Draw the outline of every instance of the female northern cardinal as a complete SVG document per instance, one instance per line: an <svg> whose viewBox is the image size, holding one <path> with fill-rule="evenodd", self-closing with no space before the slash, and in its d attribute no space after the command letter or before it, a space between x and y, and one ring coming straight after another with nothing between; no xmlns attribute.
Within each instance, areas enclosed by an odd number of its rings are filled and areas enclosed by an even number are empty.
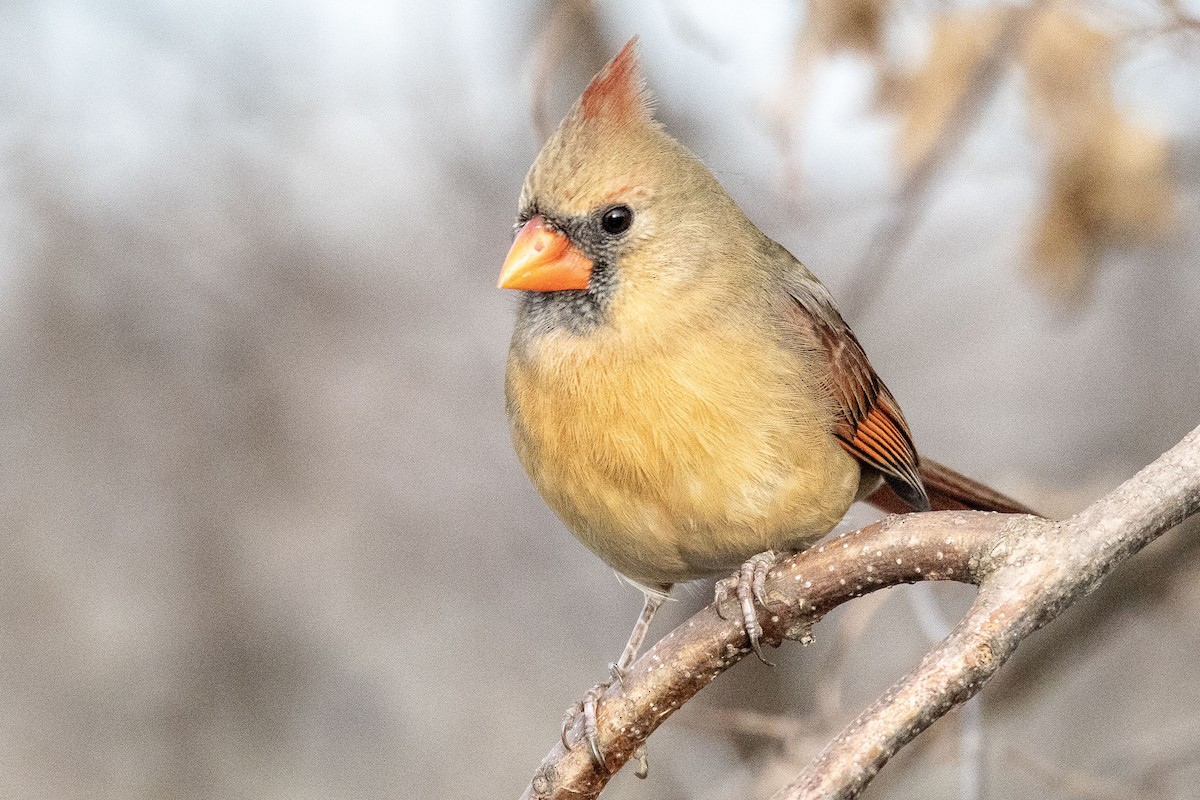
<svg viewBox="0 0 1200 800"><path fill-rule="evenodd" d="M750 643L759 651L755 606L774 552L802 550L833 529L856 499L869 499L889 511L960 507L1027 513L1023 506L930 461L919 461L904 416L821 283L807 268L753 224L704 166L653 119L637 63L634 37L592 81L535 160L521 192L517 235L501 272L499 287L523 290L508 362L506 393L516 451L537 489L581 541L646 593L646 605L616 669L618 673L632 663L653 613L673 583L729 571L750 559L737 586Z"/></svg>

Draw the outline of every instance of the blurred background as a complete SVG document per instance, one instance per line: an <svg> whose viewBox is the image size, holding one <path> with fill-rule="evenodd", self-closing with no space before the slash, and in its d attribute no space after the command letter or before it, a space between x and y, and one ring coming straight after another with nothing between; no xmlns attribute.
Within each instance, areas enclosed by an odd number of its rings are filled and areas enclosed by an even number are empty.
<svg viewBox="0 0 1200 800"><path fill-rule="evenodd" d="M720 178L756 222L821 275L904 408L922 451L1056 515L1078 510L1169 448L1200 421L1200 5L1167 0L994 4L929 0L444 2L6 2L0 27L0 519L0 796L31 799L516 797L557 736L562 711L605 675L640 607L640 597L572 538L532 490L510 450L501 381L515 298L495 289L524 173L544 137L597 69L635 32L662 119ZM1195 524L1166 536L1024 649L975 703L947 717L886 768L867 798L1189 798L1200 778L1200 551ZM779 649L774 670L750 660L724 676L653 736L649 781L621 773L607 792L612 798L765 798L919 657L973 595L968 587L897 588L843 607L815 629L816 644ZM707 583L679 588L651 634L659 637L711 597Z"/></svg>

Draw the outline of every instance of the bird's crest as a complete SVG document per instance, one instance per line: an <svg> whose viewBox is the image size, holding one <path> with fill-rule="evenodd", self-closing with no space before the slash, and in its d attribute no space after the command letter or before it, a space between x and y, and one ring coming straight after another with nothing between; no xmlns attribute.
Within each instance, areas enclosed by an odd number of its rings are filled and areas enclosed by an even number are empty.
<svg viewBox="0 0 1200 800"><path fill-rule="evenodd" d="M584 121L605 121L621 125L651 119L651 109L649 98L641 72L637 52L637 38L636 34L592 80L579 100Z"/></svg>

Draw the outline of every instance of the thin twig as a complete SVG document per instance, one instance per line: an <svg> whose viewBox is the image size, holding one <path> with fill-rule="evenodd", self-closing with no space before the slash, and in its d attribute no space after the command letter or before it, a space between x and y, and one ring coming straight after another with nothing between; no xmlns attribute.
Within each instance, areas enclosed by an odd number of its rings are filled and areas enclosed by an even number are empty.
<svg viewBox="0 0 1200 800"><path fill-rule="evenodd" d="M536 131L543 140L554 130L556 120L551 117L548 106L552 80L568 50L572 30L579 26L593 32L595 27L594 10L591 0L553 0L546 23L542 28L534 45L535 58L533 68L531 114Z"/></svg>
<svg viewBox="0 0 1200 800"><path fill-rule="evenodd" d="M835 720L843 717L842 685L847 671L846 666L854 644L864 635L868 625L887 599L885 595L873 594L860 599L857 603L847 606L839 621L838 627L824 661L816 668L821 677L814 690L814 703L817 715L832 729Z"/></svg>
<svg viewBox="0 0 1200 800"><path fill-rule="evenodd" d="M934 141L906 175L895 202L895 210L872 238L862 259L853 271L850 283L840 294L839 304L845 316L852 318L861 315L876 297L899 253L909 240L931 200L931 188L944 167L960 149L980 112L995 92L1013 55L1024 43L1035 19L1045 3L1038 0L1029 5L1010 9L987 54L977 65L941 126Z"/></svg>
<svg viewBox="0 0 1200 800"><path fill-rule="evenodd" d="M1138 797L1142 800L1159 800L1157 796L1140 794L1134 787L1122 784L1112 780L1106 780L1087 772L1069 768L1053 763L1041 756L1022 750L1013 749L1009 755L1026 770L1038 774L1047 784L1063 796L1072 800L1125 800L1131 797Z"/></svg>
<svg viewBox="0 0 1200 800"><path fill-rule="evenodd" d="M684 724L694 729L717 732L731 732L743 735L771 739L782 743L814 737L818 727L806 724L804 718L800 718L778 714L772 714L739 708L725 708L711 707L692 714L690 719Z"/></svg>
<svg viewBox="0 0 1200 800"><path fill-rule="evenodd" d="M983 763L983 722L982 699L978 696L964 704L958 717L959 729L959 800L977 800L981 795ZM932 584L921 584L908 593L908 599L923 633L931 644L936 644L951 633L951 624L936 601Z"/></svg>

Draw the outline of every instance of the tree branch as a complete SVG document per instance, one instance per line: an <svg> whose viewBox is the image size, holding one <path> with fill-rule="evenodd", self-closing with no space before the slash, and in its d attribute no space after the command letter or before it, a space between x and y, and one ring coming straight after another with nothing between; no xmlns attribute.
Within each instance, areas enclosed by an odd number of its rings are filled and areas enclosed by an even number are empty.
<svg viewBox="0 0 1200 800"><path fill-rule="evenodd" d="M767 583L770 614L763 620L764 640L776 646L784 639L806 640L811 626L834 607L875 589L923 580L954 580L978 585L981 591L964 619L918 666L850 724L791 784L778 793L777 800L856 797L893 754L954 706L970 698L1008 660L1020 642L1097 586L1118 564L1200 508L1200 431L1198 427L1174 448L1083 512L1060 523L1031 516L962 512L939 512L891 517L787 559L773 569ZM631 667L621 685L611 686L600 701L598 729L608 771L594 766L583 746L570 751L557 743L536 771L524 798L594 798L651 732L691 697L750 651L735 608L724 620L711 604L663 638Z"/></svg>

